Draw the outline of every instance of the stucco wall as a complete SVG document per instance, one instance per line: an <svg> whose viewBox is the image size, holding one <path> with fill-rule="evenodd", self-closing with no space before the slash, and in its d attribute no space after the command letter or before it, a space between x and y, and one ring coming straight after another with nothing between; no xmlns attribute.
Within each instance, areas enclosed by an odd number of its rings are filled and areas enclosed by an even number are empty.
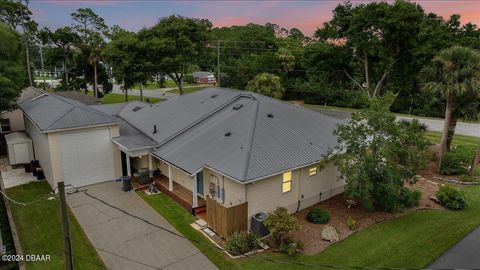
<svg viewBox="0 0 480 270"><path fill-rule="evenodd" d="M21 131L25 130L25 124L24 120L23 113L20 109L16 109L16 110L5 112L1 114L1 118L4 119L9 119L10 125L10 131L7 132Z"/></svg>
<svg viewBox="0 0 480 270"><path fill-rule="evenodd" d="M246 186L235 181L227 177L206 168L203 170L204 174L204 193L212 198L213 196L209 194L210 184L217 185L224 189L225 193L224 198L220 195L216 194L213 197L218 202L224 206L228 208L246 202L246 196L245 192L246 190Z"/></svg>
<svg viewBox="0 0 480 270"><path fill-rule="evenodd" d="M50 152L48 135L41 133L39 129L27 118L24 119L25 125L25 130L27 134L31 137L33 144L35 159L39 160L40 165L44 172L46 178L52 187L54 186L54 178L53 174L52 167Z"/></svg>

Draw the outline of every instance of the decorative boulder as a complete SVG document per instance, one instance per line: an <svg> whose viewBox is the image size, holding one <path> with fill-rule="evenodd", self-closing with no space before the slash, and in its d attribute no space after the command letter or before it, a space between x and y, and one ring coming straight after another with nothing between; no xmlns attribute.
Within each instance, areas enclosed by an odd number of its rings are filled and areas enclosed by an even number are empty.
<svg viewBox="0 0 480 270"><path fill-rule="evenodd" d="M322 239L333 243L339 241L339 236L336 230L333 226L327 225L326 224L321 233Z"/></svg>

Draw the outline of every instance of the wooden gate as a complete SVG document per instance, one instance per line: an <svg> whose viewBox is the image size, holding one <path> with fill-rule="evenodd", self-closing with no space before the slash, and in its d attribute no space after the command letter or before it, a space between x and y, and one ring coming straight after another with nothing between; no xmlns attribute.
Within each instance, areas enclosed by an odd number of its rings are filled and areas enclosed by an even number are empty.
<svg viewBox="0 0 480 270"><path fill-rule="evenodd" d="M215 200L208 197L206 199L206 206L207 222L209 227L214 231L225 239L234 232L242 231L246 231L248 227L247 213L248 211L248 202L228 208L224 207Z"/></svg>

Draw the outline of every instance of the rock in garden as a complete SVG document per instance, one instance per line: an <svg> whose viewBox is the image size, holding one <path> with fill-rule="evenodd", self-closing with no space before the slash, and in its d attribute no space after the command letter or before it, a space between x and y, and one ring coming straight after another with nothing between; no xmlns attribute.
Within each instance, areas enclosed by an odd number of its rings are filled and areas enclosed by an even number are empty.
<svg viewBox="0 0 480 270"><path fill-rule="evenodd" d="M348 208L352 208L350 207L356 206L357 202L356 204L356 201L352 200L346 200L348 206L346 207Z"/></svg>
<svg viewBox="0 0 480 270"><path fill-rule="evenodd" d="M339 236L336 230L333 226L327 225L326 225L322 231L321 233L322 239L333 243L339 241Z"/></svg>

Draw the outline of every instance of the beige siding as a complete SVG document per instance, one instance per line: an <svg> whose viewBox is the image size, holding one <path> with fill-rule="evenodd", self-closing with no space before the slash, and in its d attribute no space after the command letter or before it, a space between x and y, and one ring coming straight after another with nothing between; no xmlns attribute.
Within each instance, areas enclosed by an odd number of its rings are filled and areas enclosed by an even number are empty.
<svg viewBox="0 0 480 270"><path fill-rule="evenodd" d="M230 207L238 205L244 203L246 200L246 196L245 192L246 190L246 186L235 181L227 177L206 168L203 170L204 174L204 193L210 197L214 199L225 207ZM209 191L211 182L213 186L218 185L225 190L224 200L222 200L222 197L218 195L213 196Z"/></svg>
<svg viewBox="0 0 480 270"><path fill-rule="evenodd" d="M26 133L32 138L33 144L34 149L35 159L39 160L40 165L44 172L46 178L52 187L54 186L54 178L52 170L52 166L50 152L48 135L41 133L39 129L27 118L24 119L25 123Z"/></svg>
<svg viewBox="0 0 480 270"><path fill-rule="evenodd" d="M259 212L264 212L268 213L273 211L278 207L286 207L290 213L306 208L343 192L345 183L338 180L338 172L335 166L331 164L326 165L321 171L319 165L317 164L292 171L292 190L286 193L282 193L282 174L270 177L247 185L248 214L249 218L253 215ZM309 169L313 166L317 166L317 175L313 176L309 176Z"/></svg>
<svg viewBox="0 0 480 270"><path fill-rule="evenodd" d="M190 191L193 191L193 179L189 177L186 173L172 166L170 166L172 179L175 182L184 187ZM168 168L166 172L167 174L167 178L168 176Z"/></svg>
<svg viewBox="0 0 480 270"><path fill-rule="evenodd" d="M111 143L113 144L113 148L114 168L114 174L116 178L121 177L123 173L122 172L121 153L120 149L119 148L117 144ZM114 125L116 126L111 126L110 129L111 136L112 138L120 136L119 135L119 129L118 125Z"/></svg>
<svg viewBox="0 0 480 270"><path fill-rule="evenodd" d="M284 193L282 191L282 180L283 174L276 175L247 185L248 216L249 218L253 215L259 212L264 212L268 213L273 211L278 207L286 207L290 213L296 210L298 201L300 170L292 171L292 187L291 191Z"/></svg>
<svg viewBox="0 0 480 270"><path fill-rule="evenodd" d="M21 131L25 130L25 125L24 121L23 112L19 109L18 109L11 111L2 113L1 116L2 119L9 119L10 125L10 131L8 132Z"/></svg>
<svg viewBox="0 0 480 270"><path fill-rule="evenodd" d="M139 169L148 168L148 155L144 155L140 157L132 157L131 160L131 166L136 169L139 170Z"/></svg>

